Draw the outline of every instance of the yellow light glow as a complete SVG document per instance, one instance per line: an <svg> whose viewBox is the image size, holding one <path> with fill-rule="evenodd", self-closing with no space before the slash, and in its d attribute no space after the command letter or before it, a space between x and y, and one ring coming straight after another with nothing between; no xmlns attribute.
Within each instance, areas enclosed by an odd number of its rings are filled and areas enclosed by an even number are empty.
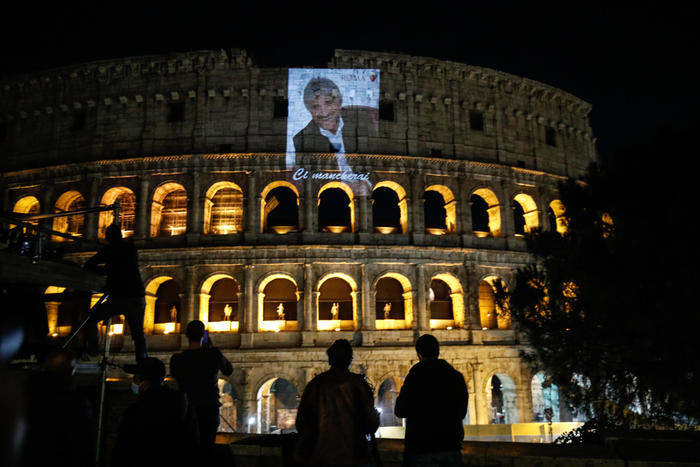
<svg viewBox="0 0 700 467"><path fill-rule="evenodd" d="M238 321L223 321L213 322L209 321L207 325L210 332L229 332L238 331L239 327Z"/></svg>
<svg viewBox="0 0 700 467"><path fill-rule="evenodd" d="M109 335L119 335L123 334L123 324L113 324L110 326L110 330Z"/></svg>
<svg viewBox="0 0 700 467"><path fill-rule="evenodd" d="M318 320L317 330L322 331L333 331L337 329L340 330L340 329L351 330L353 329L354 324L352 320Z"/></svg>
<svg viewBox="0 0 700 467"><path fill-rule="evenodd" d="M169 334L175 331L175 327L176 323L172 322L167 322L169 323L165 323L165 327L163 333L164 334Z"/></svg>

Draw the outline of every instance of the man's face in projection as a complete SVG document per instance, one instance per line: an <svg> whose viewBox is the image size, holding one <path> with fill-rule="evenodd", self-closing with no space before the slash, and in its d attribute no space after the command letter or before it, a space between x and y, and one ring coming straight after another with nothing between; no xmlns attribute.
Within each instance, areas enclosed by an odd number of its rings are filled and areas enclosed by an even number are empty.
<svg viewBox="0 0 700 467"><path fill-rule="evenodd" d="M336 133L339 125L340 113L342 105L342 100L339 96L327 95L319 95L312 100L309 109L313 119L319 127L331 132Z"/></svg>

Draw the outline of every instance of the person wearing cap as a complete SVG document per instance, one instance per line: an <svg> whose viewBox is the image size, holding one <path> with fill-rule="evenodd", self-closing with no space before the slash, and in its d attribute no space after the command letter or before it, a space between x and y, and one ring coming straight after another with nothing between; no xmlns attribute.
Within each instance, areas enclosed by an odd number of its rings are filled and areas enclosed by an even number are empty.
<svg viewBox="0 0 700 467"><path fill-rule="evenodd" d="M197 424L194 414L185 394L163 385L166 372L165 365L156 358L146 357L134 365L126 365L123 370L133 374L132 390L138 393L137 400L125 410L120 423L116 440L112 453L112 466L145 466L166 465L170 467L200 466L199 437Z"/></svg>
<svg viewBox="0 0 700 467"><path fill-rule="evenodd" d="M98 339L97 322L120 314L124 315L129 326L134 344L135 357L137 362L147 356L147 346L143 327L145 307L145 290L139 269L137 251L133 244L124 240L119 225L111 224L106 230L105 234L108 244L100 249L95 255L86 261L84 269L107 275L106 286L107 300L90 311L90 319L86 324L87 353L93 357L98 355Z"/></svg>
<svg viewBox="0 0 700 467"><path fill-rule="evenodd" d="M461 466L461 444L464 438L463 421L467 411L468 394L463 375L444 360L439 358L439 343L433 335L425 334L418 338L415 346L419 361L410 370L401 388L395 404L395 416L406 419L404 465L411 467L426 466Z"/></svg>
<svg viewBox="0 0 700 467"><path fill-rule="evenodd" d="M371 451L368 439L379 427L379 414L374 406L373 391L363 375L350 372L349 367L352 362L353 354L350 342L345 339L337 339L327 350L328 359L331 369L312 379L304 390L296 417L296 427L299 434L294 456L297 462L307 465L347 465L360 466L369 465L371 461Z"/></svg>
<svg viewBox="0 0 700 467"><path fill-rule="evenodd" d="M194 320L189 323L186 329L189 345L188 349L171 357L170 364L170 373L176 380L180 389L186 393L194 409L198 422L200 433L200 443L205 466L210 461L215 442L216 435L220 422L220 408L218 380L219 371L226 376L232 375L233 367L229 361L218 348L214 347L208 336L205 343L205 324L199 320Z"/></svg>

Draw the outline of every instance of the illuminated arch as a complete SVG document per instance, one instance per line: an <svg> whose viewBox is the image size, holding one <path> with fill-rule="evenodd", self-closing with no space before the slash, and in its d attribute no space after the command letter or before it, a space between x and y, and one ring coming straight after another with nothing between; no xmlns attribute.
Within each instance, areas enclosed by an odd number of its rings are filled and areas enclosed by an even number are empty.
<svg viewBox="0 0 700 467"><path fill-rule="evenodd" d="M271 331L275 332L284 331L294 331L298 329L298 304L300 299L300 295L297 283L291 275L286 273L269 273L260 280L257 286L258 302L258 329L261 331ZM277 280L287 281L292 284L294 289L293 293L295 301L290 300L293 297L283 297L279 300L271 300L267 292L268 298L266 302L266 289L272 282ZM264 319L266 315L270 319Z"/></svg>
<svg viewBox="0 0 700 467"><path fill-rule="evenodd" d="M243 230L243 193L240 187L235 183L228 181L223 181L212 184L205 194L203 234L219 234L223 235L231 233L236 233Z"/></svg>
<svg viewBox="0 0 700 467"><path fill-rule="evenodd" d="M240 318L240 292L236 292L236 300L229 303L232 307L231 313L235 315L237 311L239 319L233 320L218 320L210 321L211 301L212 297L211 293L212 289L217 282L224 279L232 280L236 286L236 290L240 291L237 281L231 275L223 273L215 273L206 278L201 285L199 313L199 320L204 322L210 332L225 332L238 331Z"/></svg>
<svg viewBox="0 0 700 467"><path fill-rule="evenodd" d="M438 228L430 228L426 226L427 231L432 234L455 233L456 231L456 206L457 204L453 192L447 187L443 185L431 185L425 189L425 193L430 191L438 193L442 196L443 202L443 207L445 211L444 232L442 226Z"/></svg>
<svg viewBox="0 0 700 467"><path fill-rule="evenodd" d="M256 414L254 423L249 423L251 430L257 433L270 433L273 426L277 429L289 429L293 428L300 397L298 390L290 378L279 377L272 377L263 382L256 393Z"/></svg>
<svg viewBox="0 0 700 467"><path fill-rule="evenodd" d="M71 216L59 217L54 218L53 223L53 230L64 233L68 233L75 236L82 237L84 232L85 214L80 214ZM64 193L59 197L55 204L55 212L75 211L86 207L85 199L79 191L73 190ZM63 237L54 236L53 241L65 241Z"/></svg>
<svg viewBox="0 0 700 467"><path fill-rule="evenodd" d="M357 308L357 285L354 279L350 276L344 273L337 272L335 273L329 273L319 280L317 287L317 298L316 307L318 319L318 330L356 330L359 328ZM347 316L343 320L343 309L339 310L337 319L332 319L333 316L331 311L333 306L337 302L333 300L327 301L322 296L322 290L323 284L331 279L339 279L347 283L350 288L349 294L351 298L352 320L348 320ZM341 302L338 306L342 306Z"/></svg>
<svg viewBox="0 0 700 467"><path fill-rule="evenodd" d="M505 283L499 276L492 275L483 278L479 284L478 295L479 307L481 326L483 330L496 329L509 329L511 325L509 316L505 316L496 301L495 295L496 289L494 284L499 281L503 287L507 287Z"/></svg>
<svg viewBox="0 0 700 467"><path fill-rule="evenodd" d="M59 310L61 302L58 300L50 300L52 301L45 300L44 303L47 315L48 333L49 336L56 337L62 335L68 335L71 331L70 327L64 330L64 326L59 326ZM65 287L49 286L44 292L44 294L60 294L65 291Z"/></svg>
<svg viewBox="0 0 700 467"><path fill-rule="evenodd" d="M118 200L120 204L120 211L119 215L121 231L124 238L130 237L134 234L135 224L135 205L136 199L132 190L126 187L120 186L108 189L104 194L100 202L100 206L108 206L113 204ZM114 222L114 215L113 211L104 211L99 214L98 238L105 238L106 228Z"/></svg>
<svg viewBox="0 0 700 467"><path fill-rule="evenodd" d="M551 201L549 205L554 222L552 222L552 230L555 230L562 235L566 234L568 230L568 220L566 216L566 207L560 200L556 199Z"/></svg>
<svg viewBox="0 0 700 467"><path fill-rule="evenodd" d="M40 214L40 205L39 200L35 197L30 195L28 196L24 196L17 200L13 208L12 212L23 214ZM35 225L38 225L38 220L29 220L28 222Z"/></svg>
<svg viewBox="0 0 700 467"><path fill-rule="evenodd" d="M167 182L158 186L153 195L151 215L151 237L162 236L173 236L182 235L186 232L187 210L187 193L184 187L180 184L176 182Z"/></svg>
<svg viewBox="0 0 700 467"><path fill-rule="evenodd" d="M438 280L444 282L450 289L450 296L453 318L453 320L433 319L431 315L430 323L431 329L446 329L451 327L455 327L459 328L464 327L466 316L464 305L464 293L461 283L458 278L449 273L440 273L435 275L431 279L431 285L433 280Z"/></svg>
<svg viewBox="0 0 700 467"><path fill-rule="evenodd" d="M174 277L167 275L161 275L153 278L146 283L145 290L145 294L146 304L144 316L144 332L148 335L154 334L154 332L160 331L161 334L165 329L165 326L158 326L159 329L156 330L155 321L155 313L158 290L162 284L170 280L175 280Z"/></svg>
<svg viewBox="0 0 700 467"><path fill-rule="evenodd" d="M400 218L399 219L402 234L408 233L408 221L407 217L408 207L407 203L406 192L402 186L396 182L387 180L379 182L373 187L373 192L379 188L388 188L395 192L398 198L398 205ZM379 227L381 233L381 226L380 228Z"/></svg>
<svg viewBox="0 0 700 467"><path fill-rule="evenodd" d="M514 198L514 202L518 203L521 207L523 212L524 234L529 234L539 227L539 212L536 204L533 198L529 195L523 193L519 193Z"/></svg>
<svg viewBox="0 0 700 467"><path fill-rule="evenodd" d="M354 195L351 189L347 184L338 181L334 181L326 184L321 187L318 192L317 197L319 209L319 229L326 229L333 233L340 233L344 231L340 228L346 226L341 226L321 225L320 217L321 199L323 192L329 189L340 189L346 194L349 200L348 206L350 214L349 217L349 228L350 232L355 232L355 218Z"/></svg>
<svg viewBox="0 0 700 467"><path fill-rule="evenodd" d="M376 322L376 329L411 329L414 319L413 312L413 296L412 285L409 279L400 274L392 272L386 272L377 277L373 285L373 289L375 294L375 312L377 316ZM404 319L384 319L383 310L378 309L379 303L379 297L377 297L377 291L379 283L383 279L394 279L399 283L402 289L402 294L404 314Z"/></svg>
<svg viewBox="0 0 700 467"><path fill-rule="evenodd" d="M380 379L381 383L377 386L376 393L376 406L380 411L380 426L402 426L401 420L396 417L394 413L394 408L396 403L396 399L403 383L403 379L394 375L390 375Z"/></svg>
<svg viewBox="0 0 700 467"><path fill-rule="evenodd" d="M486 236L499 237L501 234L501 209L499 201L497 197L493 191L487 188L480 188L473 191L470 198L472 203L472 209L474 209L474 202L473 197L476 196L480 198L485 204L486 213L488 217L488 232L484 232L473 229L475 236ZM475 218L474 212L472 212L472 217L473 223Z"/></svg>
<svg viewBox="0 0 700 467"><path fill-rule="evenodd" d="M288 181L280 180L269 183L261 193L260 218L261 219L260 232L262 233L271 230L281 234L298 229L298 210L300 195L297 187ZM268 195L276 188L286 188L290 190L296 195L297 225L291 226L268 226L268 217L271 212L275 210L277 203L273 204L267 200Z"/></svg>
<svg viewBox="0 0 700 467"><path fill-rule="evenodd" d="M509 424L518 423L519 419L517 400L517 388L513 378L503 372L497 371L489 376L486 380L486 387L484 388L486 405L488 412L488 424Z"/></svg>

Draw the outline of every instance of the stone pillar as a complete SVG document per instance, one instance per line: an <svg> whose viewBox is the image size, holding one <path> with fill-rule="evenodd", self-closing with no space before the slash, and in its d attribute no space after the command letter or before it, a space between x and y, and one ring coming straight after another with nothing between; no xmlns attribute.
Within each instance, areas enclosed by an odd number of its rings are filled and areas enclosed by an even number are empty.
<svg viewBox="0 0 700 467"><path fill-rule="evenodd" d="M136 202L136 215L135 238L149 238L151 230L150 223L148 216L148 209L150 197L149 194L149 185L150 183L148 177L144 176L139 179L139 191Z"/></svg>
<svg viewBox="0 0 700 467"><path fill-rule="evenodd" d="M241 389L241 396L237 401L237 416L236 425L239 432L247 432L249 424L248 422L250 417L256 417L256 422L250 425L251 431L255 429L257 425L257 402L255 398L256 395L251 380L251 369L248 368L240 369L242 382Z"/></svg>
<svg viewBox="0 0 700 467"><path fill-rule="evenodd" d="M429 321L429 311L427 308L426 301L425 264L417 264L417 270L416 293L417 298L416 309L417 318L415 321L417 324L417 329L419 333L427 332L430 328Z"/></svg>
<svg viewBox="0 0 700 467"><path fill-rule="evenodd" d="M499 203L501 206L501 236L504 238L511 238L514 234L514 224L511 193L509 189L505 186L505 182L502 182L497 194L499 198Z"/></svg>
<svg viewBox="0 0 700 467"><path fill-rule="evenodd" d="M259 230L260 218L260 196L257 190L257 175L256 171L249 171L247 179L247 188L244 199L245 207L245 234L251 239L255 238Z"/></svg>
<svg viewBox="0 0 700 467"><path fill-rule="evenodd" d="M304 282L303 305L303 321L301 329L302 333L302 347L314 346L314 337L317 326L316 306L316 297L317 293L314 290L314 281L313 268L312 264L304 263Z"/></svg>
<svg viewBox="0 0 700 467"><path fill-rule="evenodd" d="M242 320L239 324L239 333L241 333L241 348L251 348L253 344L253 333L257 326L255 322L255 312L254 307L255 303L254 282L254 265L244 265L244 291L245 300L243 313L238 312Z"/></svg>
<svg viewBox="0 0 700 467"><path fill-rule="evenodd" d="M98 237L99 220L102 216L102 213L93 213L85 215L85 229L84 238L91 239L97 239ZM89 182L90 190L86 204L87 207L98 207L100 203L99 195L99 191L101 179L96 176L91 176L88 178Z"/></svg>
<svg viewBox="0 0 700 467"><path fill-rule="evenodd" d="M318 217L317 219L318 203L314 196L312 183L310 180L306 180L303 185L305 202L304 207L304 220L305 232L314 235L318 229Z"/></svg>
<svg viewBox="0 0 700 467"><path fill-rule="evenodd" d="M196 266L190 265L185 267L185 277L184 292L181 296L180 323L180 330L182 345L187 345L187 340L185 334L185 330L188 323L195 319L199 319L199 295L196 290L197 286L197 271Z"/></svg>
<svg viewBox="0 0 700 467"><path fill-rule="evenodd" d="M362 303L363 325L363 330L370 331L376 330L376 313L371 305L373 294L369 274L366 263L361 265L362 295ZM363 338L363 344L365 341L364 336Z"/></svg>
<svg viewBox="0 0 700 467"><path fill-rule="evenodd" d="M201 234L203 230L203 222L202 218L203 214L203 204L200 202L201 198L201 177L198 171L196 169L192 176L192 181L191 192L188 197L188 202L187 233L196 234Z"/></svg>
<svg viewBox="0 0 700 467"><path fill-rule="evenodd" d="M425 234L424 215L424 175L416 171L411 174L413 182L410 187L411 193L409 201L410 210L410 214L409 218L412 219L412 234L415 242L422 243Z"/></svg>
<svg viewBox="0 0 700 467"><path fill-rule="evenodd" d="M60 302L56 301L52 301L48 302L45 302L46 311L47 315L48 333L51 335L57 332L59 310Z"/></svg>
<svg viewBox="0 0 700 467"><path fill-rule="evenodd" d="M522 423L527 423L534 422L534 416L533 409L531 384L533 375L528 369L526 364L521 362L520 367L520 384L516 385L517 391L517 399L519 422Z"/></svg>

